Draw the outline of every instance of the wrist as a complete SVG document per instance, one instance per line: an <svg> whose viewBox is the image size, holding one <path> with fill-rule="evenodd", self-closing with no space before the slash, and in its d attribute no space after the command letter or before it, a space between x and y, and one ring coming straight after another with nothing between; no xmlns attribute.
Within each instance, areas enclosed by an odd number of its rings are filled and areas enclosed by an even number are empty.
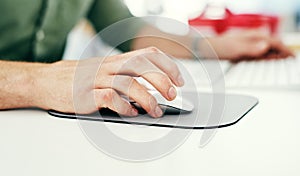
<svg viewBox="0 0 300 176"><path fill-rule="evenodd" d="M209 59L219 59L218 53L219 52L215 50L217 49L215 43L216 45L216 42L214 37L210 37L208 38L204 38L200 41L199 42L199 52L201 52L202 56L203 57Z"/></svg>
<svg viewBox="0 0 300 176"><path fill-rule="evenodd" d="M192 54L194 59L196 60L200 60L202 57L202 55L200 51L200 43L202 39L201 37L195 36L194 38L193 36L192 45L192 52L193 52Z"/></svg>
<svg viewBox="0 0 300 176"><path fill-rule="evenodd" d="M48 81L48 77L50 73L51 66L52 64L33 63L28 68L27 66L25 77L27 77L23 80L26 80L24 84L24 91L28 92L26 93L25 93L28 105L28 106L32 107L36 107L40 108L45 109L45 106L43 102L46 97L44 95L46 90L44 89L46 88L44 83Z"/></svg>
<svg viewBox="0 0 300 176"><path fill-rule="evenodd" d="M36 65L32 70L30 74L33 81L30 85L30 89L34 90L34 92L30 98L32 103L32 106L47 110L52 109L56 106L59 101L72 97L72 91L74 72L77 61L61 61L49 64L44 64Z"/></svg>

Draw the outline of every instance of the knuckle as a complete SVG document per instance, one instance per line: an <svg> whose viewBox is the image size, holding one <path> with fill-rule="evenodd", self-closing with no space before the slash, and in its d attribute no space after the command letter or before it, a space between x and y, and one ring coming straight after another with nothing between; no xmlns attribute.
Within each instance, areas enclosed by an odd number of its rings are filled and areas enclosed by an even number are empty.
<svg viewBox="0 0 300 176"><path fill-rule="evenodd" d="M113 81L113 84L121 85L119 86L123 87L128 87L131 83L133 80L133 78L128 76L116 76ZM112 87L116 87L113 85L112 85Z"/></svg>
<svg viewBox="0 0 300 176"><path fill-rule="evenodd" d="M114 91L112 90L106 90L102 93L101 98L102 100L106 102L111 101L113 99L114 95Z"/></svg>
<svg viewBox="0 0 300 176"><path fill-rule="evenodd" d="M127 90L126 90L128 94L130 91L131 87L133 87L134 86L136 81L131 77L124 77L123 82L122 80L121 86L125 87Z"/></svg>
<svg viewBox="0 0 300 176"><path fill-rule="evenodd" d="M161 73L160 76L159 80L161 84L166 85L164 84L168 85L170 81L168 76L164 73Z"/></svg>
<svg viewBox="0 0 300 176"><path fill-rule="evenodd" d="M142 55L139 55L131 59L131 63L133 63L133 66L140 66L141 64L145 64L145 63L147 59Z"/></svg>
<svg viewBox="0 0 300 176"><path fill-rule="evenodd" d="M122 80L122 84L127 85L133 84L131 83L135 80L131 77L127 76L125 77L123 77Z"/></svg>
<svg viewBox="0 0 300 176"><path fill-rule="evenodd" d="M160 53L161 51L157 48L153 46L151 46L147 48L146 47L147 51L155 53Z"/></svg>
<svg viewBox="0 0 300 176"><path fill-rule="evenodd" d="M110 61L116 61L117 59L117 61L122 59L125 57L121 54L116 54L118 55L114 55L113 57L106 57L111 59L108 60Z"/></svg>

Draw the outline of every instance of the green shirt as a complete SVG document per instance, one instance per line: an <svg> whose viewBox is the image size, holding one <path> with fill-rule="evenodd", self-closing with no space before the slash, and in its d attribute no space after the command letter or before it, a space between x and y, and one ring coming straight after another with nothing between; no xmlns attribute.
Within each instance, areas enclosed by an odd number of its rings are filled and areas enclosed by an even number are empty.
<svg viewBox="0 0 300 176"><path fill-rule="evenodd" d="M71 29L83 18L88 18L97 30L100 31L106 27L118 21L132 16L124 4L118 0L0 0L0 11L1 15L0 20L0 59L18 61L43 62L52 62L60 60L64 49L67 36ZM130 47L130 42L126 42L118 47L123 51L128 51ZM137 32L139 29L138 24L134 29L131 25L126 29L124 29L124 33L129 32Z"/></svg>

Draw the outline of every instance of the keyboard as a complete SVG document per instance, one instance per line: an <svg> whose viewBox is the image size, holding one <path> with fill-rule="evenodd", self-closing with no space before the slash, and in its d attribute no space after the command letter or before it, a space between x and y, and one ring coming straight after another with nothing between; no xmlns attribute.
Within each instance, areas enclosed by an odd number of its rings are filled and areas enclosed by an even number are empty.
<svg viewBox="0 0 300 176"><path fill-rule="evenodd" d="M225 73L230 69L231 65L231 63L227 61L220 61L202 60L198 61L192 60L182 59L178 59L180 60L176 60L178 66L185 80L185 88L187 89L192 88L192 90L195 84L198 88L202 88L211 87L212 84L219 82L220 78L224 78Z"/></svg>
<svg viewBox="0 0 300 176"><path fill-rule="evenodd" d="M225 75L225 83L226 87L239 88L245 87L246 88L252 87L259 88L285 88L300 87L300 60L296 58L285 58L287 59L271 60L249 61L250 62L244 61L236 64L232 64L232 65Z"/></svg>
<svg viewBox="0 0 300 176"><path fill-rule="evenodd" d="M270 60L248 61L243 61L235 64L227 61L219 61L221 71L218 70L215 62L210 64L215 66L210 66L206 62L210 61L196 61L184 60L178 61L180 69L184 71L188 71L191 76L185 79L192 79L197 86L211 86L212 83L216 83L222 79L224 79L226 88L295 88L300 88L300 57L295 58L277 59ZM204 67L208 66L211 69L215 69L216 73L209 77L207 71Z"/></svg>

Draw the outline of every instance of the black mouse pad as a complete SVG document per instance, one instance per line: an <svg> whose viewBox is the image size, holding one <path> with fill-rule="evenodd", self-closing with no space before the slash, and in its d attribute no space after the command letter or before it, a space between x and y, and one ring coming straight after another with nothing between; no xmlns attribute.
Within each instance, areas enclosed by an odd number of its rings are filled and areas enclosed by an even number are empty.
<svg viewBox="0 0 300 176"><path fill-rule="evenodd" d="M248 96L240 95L220 94L216 94L193 92L184 92L180 94L185 99L193 103L195 107L193 111L189 113L183 112L174 113L174 111L166 111L163 117L155 119L140 111L142 113L136 117L120 117L118 114L106 109L101 110L92 114L85 115L77 114L68 114L50 110L49 114L56 117L63 118L73 119L94 121L98 121L98 123L104 122L119 123L139 125L155 126L160 127L180 128L189 129L204 129L219 128L229 126L235 124L240 120L251 110L258 104L257 98Z"/></svg>

